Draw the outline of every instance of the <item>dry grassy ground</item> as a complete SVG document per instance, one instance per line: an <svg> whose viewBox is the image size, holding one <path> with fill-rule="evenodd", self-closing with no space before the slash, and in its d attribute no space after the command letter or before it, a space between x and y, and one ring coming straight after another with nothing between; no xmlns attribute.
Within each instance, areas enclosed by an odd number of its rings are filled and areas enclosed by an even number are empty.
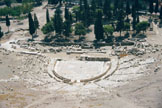
<svg viewBox="0 0 162 108"><path fill-rule="evenodd" d="M148 53L142 56L138 57L130 55L122 58L121 60L119 69L115 72L113 76L98 82L78 83L72 85L60 82L50 77L48 73L48 69L51 58L60 58L66 60L76 59L77 55L78 54L68 55L64 52L56 53L43 53L35 55L27 54L23 54L19 52L24 51L30 52L29 49L18 48L13 51L14 52L3 49L0 49L0 108L162 108L162 85L161 87L162 79L162 47L158 46L159 51L152 53ZM25 40L31 37L26 31L21 32L13 32L10 36L6 37L1 41L5 46L5 48L11 50L11 46L8 42L12 40ZM161 34L162 30L155 25L154 26L154 34L147 32L147 42L152 45L156 44L161 45L162 38ZM44 4L43 6L35 8L34 10L37 14L41 26L45 24L45 9L42 8L47 4ZM28 29L28 23L26 19L21 22L24 22L24 25L18 27L16 23L11 23L11 31L15 31L16 29L21 28ZM94 33L89 33L86 38L88 41L92 41L94 38ZM35 40L40 40L44 37L40 31L38 31L39 37ZM47 49L52 48L39 46L34 46L39 49ZM7 28L5 27L5 23L1 23L3 30L7 31ZM154 62L144 63L151 58L153 58ZM110 53L112 47L106 47L106 50ZM140 67L137 64L138 62L142 64L143 63L145 64ZM54 10L50 10L51 16L52 16ZM127 68L127 66L134 66L134 68Z"/></svg>

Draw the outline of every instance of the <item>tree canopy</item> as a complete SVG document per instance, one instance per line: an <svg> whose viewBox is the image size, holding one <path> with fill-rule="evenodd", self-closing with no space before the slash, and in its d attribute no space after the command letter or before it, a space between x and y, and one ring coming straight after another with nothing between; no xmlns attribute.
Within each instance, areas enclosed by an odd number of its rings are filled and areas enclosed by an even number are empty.
<svg viewBox="0 0 162 108"><path fill-rule="evenodd" d="M140 31L143 31L143 34L145 30L146 32L146 30L149 26L149 23L147 21L143 21L141 22L136 25L136 30L138 34Z"/></svg>

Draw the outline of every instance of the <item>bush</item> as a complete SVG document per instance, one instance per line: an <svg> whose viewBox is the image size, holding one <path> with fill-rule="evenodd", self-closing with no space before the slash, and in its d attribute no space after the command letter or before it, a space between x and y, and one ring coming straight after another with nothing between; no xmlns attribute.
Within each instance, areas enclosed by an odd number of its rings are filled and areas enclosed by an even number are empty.
<svg viewBox="0 0 162 108"><path fill-rule="evenodd" d="M110 36L105 40L106 42L107 43L113 42L114 36Z"/></svg>
<svg viewBox="0 0 162 108"><path fill-rule="evenodd" d="M54 31L53 21L52 23L52 21L48 23L43 26L42 29L41 29L44 34L47 34Z"/></svg>
<svg viewBox="0 0 162 108"><path fill-rule="evenodd" d="M50 36L46 36L44 39L44 42L51 42L53 40Z"/></svg>
<svg viewBox="0 0 162 108"><path fill-rule="evenodd" d="M75 26L75 35L80 35L78 36L85 35L86 35L86 29L83 23L76 23Z"/></svg>
<svg viewBox="0 0 162 108"><path fill-rule="evenodd" d="M129 34L130 36L129 32L127 32L124 37L125 38L129 38Z"/></svg>
<svg viewBox="0 0 162 108"><path fill-rule="evenodd" d="M149 23L147 21L143 21L141 22L136 25L136 29L137 33L140 33L142 30L144 34L144 30L145 32L146 30L149 26Z"/></svg>

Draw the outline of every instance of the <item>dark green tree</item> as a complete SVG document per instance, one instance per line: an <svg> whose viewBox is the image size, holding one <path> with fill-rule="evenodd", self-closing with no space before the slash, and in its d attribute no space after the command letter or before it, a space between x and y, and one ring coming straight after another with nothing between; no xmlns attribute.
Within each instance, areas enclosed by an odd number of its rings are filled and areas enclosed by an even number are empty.
<svg viewBox="0 0 162 108"><path fill-rule="evenodd" d="M159 11L159 2L160 1L156 0L155 13L158 13Z"/></svg>
<svg viewBox="0 0 162 108"><path fill-rule="evenodd" d="M139 17L139 15L137 15L137 23L139 23L140 22Z"/></svg>
<svg viewBox="0 0 162 108"><path fill-rule="evenodd" d="M135 30L137 22L137 17L135 9L135 5L133 5L132 8L132 15L133 19L132 24L133 30Z"/></svg>
<svg viewBox="0 0 162 108"><path fill-rule="evenodd" d="M71 25L73 22L73 17L71 12L69 12L69 19L68 19Z"/></svg>
<svg viewBox="0 0 162 108"><path fill-rule="evenodd" d="M103 29L104 27L104 34L106 35L107 39L108 37L113 35L114 29L111 25L104 25Z"/></svg>
<svg viewBox="0 0 162 108"><path fill-rule="evenodd" d="M97 5L96 7L96 2L97 1L93 0L91 2L90 13L91 11L91 17L93 18L92 20L93 24L96 16L96 11Z"/></svg>
<svg viewBox="0 0 162 108"><path fill-rule="evenodd" d="M135 7L137 14L139 10L139 0L135 0Z"/></svg>
<svg viewBox="0 0 162 108"><path fill-rule="evenodd" d="M69 19L69 11L67 7L65 7L65 17L64 15L66 21L67 20Z"/></svg>
<svg viewBox="0 0 162 108"><path fill-rule="evenodd" d="M135 17L136 16L136 12L135 5L133 5L132 8L132 17Z"/></svg>
<svg viewBox="0 0 162 108"><path fill-rule="evenodd" d="M83 20L82 20L85 26L88 27L92 21L91 19L90 10L87 0L84 0L84 7L83 16Z"/></svg>
<svg viewBox="0 0 162 108"><path fill-rule="evenodd" d="M102 14L103 16L102 11L100 8L98 11L97 9L97 17L95 23L94 30L95 36L98 42L100 39L104 39L104 31L102 21Z"/></svg>
<svg viewBox="0 0 162 108"><path fill-rule="evenodd" d="M84 19L83 16L83 8L84 10L83 5L83 0L80 0L79 5L80 9L79 10L79 19L80 21Z"/></svg>
<svg viewBox="0 0 162 108"><path fill-rule="evenodd" d="M48 4L56 4L54 5L58 4L59 0L48 0Z"/></svg>
<svg viewBox="0 0 162 108"><path fill-rule="evenodd" d="M153 4L153 0L150 0L149 3L150 3L149 8L149 12L152 14L154 10Z"/></svg>
<svg viewBox="0 0 162 108"><path fill-rule="evenodd" d="M86 29L83 23L79 22L80 23L76 23L75 26L75 35L79 35L79 40L81 35L85 35L86 33Z"/></svg>
<svg viewBox="0 0 162 108"><path fill-rule="evenodd" d="M147 21L143 21L141 22L136 25L136 29L137 33L140 33L140 31L143 31L143 35L144 33L149 26L149 23Z"/></svg>
<svg viewBox="0 0 162 108"><path fill-rule="evenodd" d="M116 13L118 9L119 5L119 0L115 0L114 3L114 13Z"/></svg>
<svg viewBox="0 0 162 108"><path fill-rule="evenodd" d="M37 17L35 13L34 16L34 24L36 33L37 33L37 29L39 29L39 22Z"/></svg>
<svg viewBox="0 0 162 108"><path fill-rule="evenodd" d="M72 33L71 25L73 21L72 19L72 15L70 11L69 13L69 11L65 6L65 16L64 29L64 35L68 37L69 36L70 36L71 31Z"/></svg>
<svg viewBox="0 0 162 108"><path fill-rule="evenodd" d="M19 3L22 3L22 0L15 0Z"/></svg>
<svg viewBox="0 0 162 108"><path fill-rule="evenodd" d="M0 40L3 36L3 33L0 25Z"/></svg>
<svg viewBox="0 0 162 108"><path fill-rule="evenodd" d="M72 30L71 28L71 24L69 20L66 20L64 23L64 29L65 31L64 32L65 36L69 37Z"/></svg>
<svg viewBox="0 0 162 108"><path fill-rule="evenodd" d="M119 0L118 6L118 10L123 9L124 9L124 2L121 0Z"/></svg>
<svg viewBox="0 0 162 108"><path fill-rule="evenodd" d="M130 29L130 23L126 22L124 24L124 30L127 31L127 34Z"/></svg>
<svg viewBox="0 0 162 108"><path fill-rule="evenodd" d="M11 0L4 0L4 1L6 5L6 6L11 7L11 2L12 4Z"/></svg>
<svg viewBox="0 0 162 108"><path fill-rule="evenodd" d="M127 17L130 13L131 15L131 12L129 0L127 0L126 9L126 11Z"/></svg>
<svg viewBox="0 0 162 108"><path fill-rule="evenodd" d="M161 5L160 12L160 16L159 17L161 21L162 19L162 7Z"/></svg>
<svg viewBox="0 0 162 108"><path fill-rule="evenodd" d="M124 12L121 8L118 12L118 16L117 21L116 30L120 32L120 37L121 35L121 33L124 27Z"/></svg>
<svg viewBox="0 0 162 108"><path fill-rule="evenodd" d="M44 34L46 34L50 33L54 31L54 26L52 21L51 21L47 23L41 28L43 29L41 29Z"/></svg>
<svg viewBox="0 0 162 108"><path fill-rule="evenodd" d="M28 14L29 26L29 32L32 36L32 41L33 39L33 35L35 32L35 27L33 19L31 13Z"/></svg>
<svg viewBox="0 0 162 108"><path fill-rule="evenodd" d="M8 28L8 32L9 32L10 20L7 14L6 19L6 25Z"/></svg>
<svg viewBox="0 0 162 108"><path fill-rule="evenodd" d="M73 12L75 16L74 15L75 19L76 23L80 18L80 10L79 12L80 9L79 8L81 7L77 6L73 6L72 11Z"/></svg>
<svg viewBox="0 0 162 108"><path fill-rule="evenodd" d="M47 8L46 10L46 22L49 23L50 21L49 12Z"/></svg>
<svg viewBox="0 0 162 108"><path fill-rule="evenodd" d="M103 1L101 0L96 0L98 8L101 9L102 9L103 5Z"/></svg>
<svg viewBox="0 0 162 108"><path fill-rule="evenodd" d="M111 4L110 0L105 0L104 5L103 12L106 18L110 20L112 16L111 8Z"/></svg>
<svg viewBox="0 0 162 108"><path fill-rule="evenodd" d="M53 23L54 21L54 25L56 32L56 34L57 32L60 36L63 30L63 20L61 15L61 11L60 8L57 8L55 12L54 19Z"/></svg>

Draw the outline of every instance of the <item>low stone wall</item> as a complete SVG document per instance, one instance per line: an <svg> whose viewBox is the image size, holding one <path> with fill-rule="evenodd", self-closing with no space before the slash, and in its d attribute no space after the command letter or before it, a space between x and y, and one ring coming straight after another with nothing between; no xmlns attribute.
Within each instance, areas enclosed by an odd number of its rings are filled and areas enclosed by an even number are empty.
<svg viewBox="0 0 162 108"><path fill-rule="evenodd" d="M104 79L105 79L111 76L116 72L119 67L119 62L118 60L117 66L113 72L104 77Z"/></svg>
<svg viewBox="0 0 162 108"><path fill-rule="evenodd" d="M84 82L87 83L88 82L97 80L107 74L108 72L111 68L111 62L110 65L108 69L102 74L98 76L92 78L80 80L80 82Z"/></svg>
<svg viewBox="0 0 162 108"><path fill-rule="evenodd" d="M110 61L110 58L104 57L81 57L80 60L91 61Z"/></svg>

